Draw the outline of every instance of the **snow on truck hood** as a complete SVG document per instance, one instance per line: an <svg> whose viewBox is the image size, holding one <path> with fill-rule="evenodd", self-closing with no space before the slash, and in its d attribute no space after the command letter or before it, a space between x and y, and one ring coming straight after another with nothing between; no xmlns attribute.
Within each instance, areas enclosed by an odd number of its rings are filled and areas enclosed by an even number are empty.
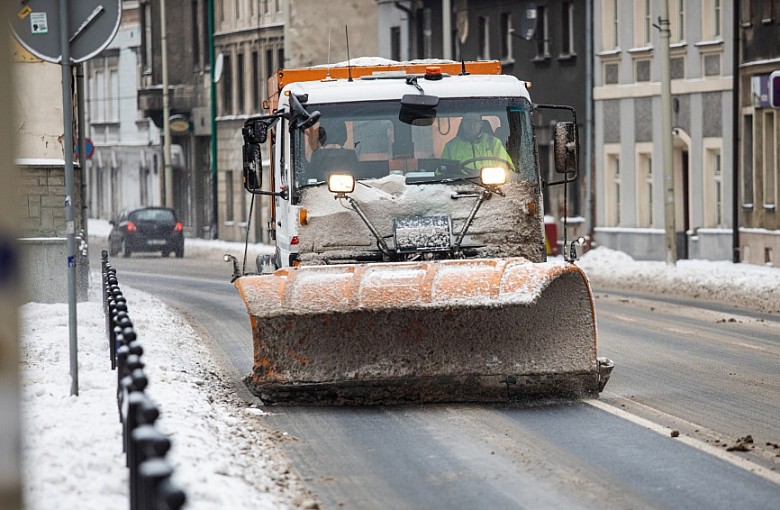
<svg viewBox="0 0 780 510"><path fill-rule="evenodd" d="M284 91L289 90L297 94L308 94L308 104L393 100L398 100L405 94L415 94L420 93L415 86L407 84L403 78L377 78L358 78L351 82L344 79L325 81L297 82L284 87L281 97L286 105L287 100ZM446 76L440 80L427 80L421 77L418 82L426 94L446 98L479 97L523 97L531 101L525 84L513 76L503 75L470 75L468 76Z"/></svg>

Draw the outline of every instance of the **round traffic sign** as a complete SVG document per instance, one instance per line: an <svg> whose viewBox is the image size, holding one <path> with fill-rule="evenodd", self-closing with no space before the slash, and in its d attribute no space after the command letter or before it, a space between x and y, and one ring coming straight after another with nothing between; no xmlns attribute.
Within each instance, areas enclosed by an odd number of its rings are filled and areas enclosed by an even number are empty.
<svg viewBox="0 0 780 510"><path fill-rule="evenodd" d="M68 36L71 63L79 63L94 57L106 48L116 35L121 19L121 0L80 0L67 2ZM11 19L11 28L18 42L36 56L48 62L59 63L62 59L60 35L60 4L63 0L26 0Z"/></svg>

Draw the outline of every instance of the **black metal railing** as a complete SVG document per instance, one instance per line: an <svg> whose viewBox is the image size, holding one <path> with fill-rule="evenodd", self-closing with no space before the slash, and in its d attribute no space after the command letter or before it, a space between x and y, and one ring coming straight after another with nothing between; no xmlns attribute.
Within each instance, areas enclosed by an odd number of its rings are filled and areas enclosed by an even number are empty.
<svg viewBox="0 0 780 510"><path fill-rule="evenodd" d="M148 382L144 369L143 350L129 316L127 304L118 283L115 270L108 261L108 253L104 250L102 254L102 278L103 302L109 346L111 369L117 371L117 401L119 418L123 429L123 451L126 455L126 464L129 469L129 510L178 510L184 505L186 498L184 492L170 480L174 468L164 459L171 446L170 440L154 426L159 414L159 409L145 393Z"/></svg>

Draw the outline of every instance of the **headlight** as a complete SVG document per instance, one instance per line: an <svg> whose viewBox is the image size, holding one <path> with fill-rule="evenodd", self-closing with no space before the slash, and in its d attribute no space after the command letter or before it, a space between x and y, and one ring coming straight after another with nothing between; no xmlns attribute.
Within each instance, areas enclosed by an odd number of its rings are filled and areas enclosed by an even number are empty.
<svg viewBox="0 0 780 510"><path fill-rule="evenodd" d="M337 193L350 193L354 191L355 183L354 177L350 175L340 174L331 174L328 179L328 188L330 192Z"/></svg>
<svg viewBox="0 0 780 510"><path fill-rule="evenodd" d="M495 186L504 184L506 181L506 169L499 167L483 167L481 171L481 180L484 185L490 185Z"/></svg>

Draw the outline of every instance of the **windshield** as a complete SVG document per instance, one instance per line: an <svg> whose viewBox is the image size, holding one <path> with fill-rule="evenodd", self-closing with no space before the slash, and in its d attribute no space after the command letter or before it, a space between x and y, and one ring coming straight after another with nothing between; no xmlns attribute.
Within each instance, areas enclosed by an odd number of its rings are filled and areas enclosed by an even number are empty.
<svg viewBox="0 0 780 510"><path fill-rule="evenodd" d="M501 166L510 170L510 180L538 181L538 173L534 145L530 102L523 98L484 98L450 99L442 98L434 110L402 110L400 101L393 101L307 105L308 110L322 112L319 122L308 129L293 133L293 160L296 187L316 185L326 182L328 173L345 172L359 179L379 178L392 174L405 175L407 183L446 182L477 176L483 166Z"/></svg>

